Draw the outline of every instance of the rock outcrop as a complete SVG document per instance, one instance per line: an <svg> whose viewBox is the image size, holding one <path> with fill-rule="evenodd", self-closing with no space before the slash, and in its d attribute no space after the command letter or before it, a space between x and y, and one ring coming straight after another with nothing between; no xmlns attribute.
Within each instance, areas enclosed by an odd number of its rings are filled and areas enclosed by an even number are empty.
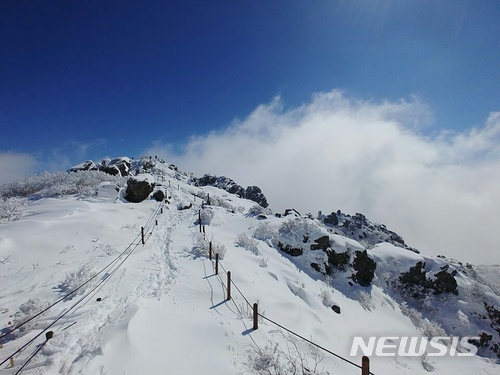
<svg viewBox="0 0 500 375"><path fill-rule="evenodd" d="M130 177L127 182L127 187L125 197L126 200L130 202L137 203L141 202L148 198L153 191L155 185L153 177L151 175L144 174L133 177Z"/></svg>
<svg viewBox="0 0 500 375"><path fill-rule="evenodd" d="M255 186L250 186L245 189L240 185L231 179L224 176L214 176L206 173L203 177L199 178L192 178L190 182L195 186L213 186L224 190L229 193L237 195L241 198L245 198L253 201L257 203L261 206L265 208L269 206L266 198L259 187Z"/></svg>

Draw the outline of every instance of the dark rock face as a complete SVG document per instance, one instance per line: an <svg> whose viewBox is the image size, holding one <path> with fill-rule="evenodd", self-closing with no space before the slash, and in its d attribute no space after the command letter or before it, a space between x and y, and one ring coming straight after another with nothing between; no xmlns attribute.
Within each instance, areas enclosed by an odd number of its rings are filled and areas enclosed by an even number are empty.
<svg viewBox="0 0 500 375"><path fill-rule="evenodd" d="M236 195L242 198L246 198L253 201L257 203L264 208L268 207L268 203L266 198L261 189L256 186L250 186L245 189L241 186L231 179L224 176L217 177L206 173L203 177L199 178L193 178L191 181L192 184L196 186L214 186Z"/></svg>
<svg viewBox="0 0 500 375"><path fill-rule="evenodd" d="M229 185L226 190L227 191L232 194L234 194L238 196L239 197L243 197L245 196L245 192L244 188L239 185L235 184L231 185Z"/></svg>
<svg viewBox="0 0 500 375"><path fill-rule="evenodd" d="M326 236L323 236L314 240L315 244L311 244L310 249L313 250L321 250L325 251L330 245L330 240L328 235L324 235Z"/></svg>
<svg viewBox="0 0 500 375"><path fill-rule="evenodd" d="M288 208L290 209L285 209L285 211L283 215L284 216L293 215L297 217L301 217L300 213L296 210L292 208Z"/></svg>
<svg viewBox="0 0 500 375"><path fill-rule="evenodd" d="M125 199L130 202L137 203L141 202L149 197L154 188L154 183L150 183L149 181L145 180L138 180L134 177L128 178Z"/></svg>
<svg viewBox="0 0 500 375"><path fill-rule="evenodd" d="M425 262L418 261L415 266L411 267L408 272L402 273L399 277L400 282L404 285L408 292L415 298L422 297L425 293L425 289L432 287L432 282L427 279L426 275L425 266Z"/></svg>
<svg viewBox="0 0 500 375"><path fill-rule="evenodd" d="M324 219L324 224L329 225L337 226L339 222L337 214L334 212L330 213L332 214L326 216Z"/></svg>
<svg viewBox="0 0 500 375"><path fill-rule="evenodd" d="M303 249L290 246L291 245L280 243L282 242L278 242L278 247L284 252L294 257L299 256L303 254Z"/></svg>
<svg viewBox="0 0 500 375"><path fill-rule="evenodd" d="M478 347L479 348L487 349L491 351L496 354L499 359L500 357L500 345L493 340L493 335L487 333L483 331L478 335L479 339L479 340L472 339L468 340L468 342Z"/></svg>
<svg viewBox="0 0 500 375"><path fill-rule="evenodd" d="M100 171L116 176L127 176L131 175L130 171L132 166L131 160L127 157L120 157L113 159L105 159L100 163L95 163L91 160L86 161L86 162L79 165L75 166L68 170L70 172L79 171L96 170Z"/></svg>
<svg viewBox="0 0 500 375"><path fill-rule="evenodd" d="M118 167L116 166L104 166L106 167L102 167L102 171L109 174L114 176L119 175L121 175L121 173Z"/></svg>
<svg viewBox="0 0 500 375"><path fill-rule="evenodd" d="M311 263L311 267L318 272L322 272L321 269L320 265L316 263Z"/></svg>
<svg viewBox="0 0 500 375"><path fill-rule="evenodd" d="M342 212L339 210L321 218L325 225L333 226L345 235L358 241L359 241L366 246L377 244L383 242L387 242L399 247L401 247L412 251L418 254L418 250L415 249L406 245L402 237L394 232L387 229L385 225L381 224L376 224L367 219L365 215L358 213L351 215Z"/></svg>
<svg viewBox="0 0 500 375"><path fill-rule="evenodd" d="M500 310L496 310L495 306L489 304L485 302L485 308L489 317L491 321L492 322L491 327L496 330L499 335L500 335ZM500 355L500 350L499 353Z"/></svg>
<svg viewBox="0 0 500 375"><path fill-rule="evenodd" d="M442 270L435 274L435 280L429 279L426 277L425 262L418 261L415 266L411 267L408 272L402 273L399 277L400 282L404 285L408 292L416 299L425 295L426 290L430 289L433 290L433 294L437 295L443 293L452 293L458 296L458 285L455 278L458 271L454 270L448 274L448 267L443 268Z"/></svg>
<svg viewBox="0 0 500 375"><path fill-rule="evenodd" d="M376 266L376 262L370 257L368 255L366 250L362 251L356 251L355 256L353 263L353 268L355 272L352 276L353 281L354 281L360 285L366 287L370 286L371 282L374 278Z"/></svg>
<svg viewBox="0 0 500 375"><path fill-rule="evenodd" d="M111 160L107 165L103 166L103 171L107 172L106 171L105 168L117 168L121 176L129 176L130 174L130 170L132 165L129 159L125 157L119 157L121 158L116 158Z"/></svg>
<svg viewBox="0 0 500 375"><path fill-rule="evenodd" d="M148 172L156 165L155 161L154 161L150 159L143 159L141 160L142 164L142 167L144 171Z"/></svg>
<svg viewBox="0 0 500 375"><path fill-rule="evenodd" d="M165 199L165 195L163 191L162 190L158 190L154 192L153 196L156 201L161 202Z"/></svg>
<svg viewBox="0 0 500 375"><path fill-rule="evenodd" d="M331 249L326 251L328 258L329 268L327 269L331 272L326 272L330 274L331 274L332 268L337 270L344 271L346 270L350 260L350 256L348 252L344 252L338 253Z"/></svg>
<svg viewBox="0 0 500 375"><path fill-rule="evenodd" d="M458 271L454 270L450 273L446 272L446 270L442 270L434 275L436 278L432 286L434 290L433 294L440 294L444 292L447 293L452 293L458 296L458 288L457 290L458 285L454 276L456 276L457 272Z"/></svg>
<svg viewBox="0 0 500 375"><path fill-rule="evenodd" d="M418 261L415 266L411 267L408 272L401 274L399 278L401 282L410 286L419 285L425 287L429 286L427 281L425 269L425 262Z"/></svg>
<svg viewBox="0 0 500 375"><path fill-rule="evenodd" d="M500 343L495 332L500 336L500 310L497 310L494 305L484 302L486 314L476 314L482 321L487 322L489 319L489 326L494 330L492 331L486 330L490 333L483 331L475 336L479 336L479 340L474 339L470 339L469 342L474 345L481 349L484 349L493 353L500 359Z"/></svg>
<svg viewBox="0 0 500 375"><path fill-rule="evenodd" d="M253 201L257 203L262 207L267 208L269 205L266 198L259 187L255 186L250 186L246 188L245 196L246 198Z"/></svg>
<svg viewBox="0 0 500 375"><path fill-rule="evenodd" d="M231 179L224 176L217 177L206 173L203 177L196 179L192 181L195 186L212 186L220 188L232 194L235 194L243 198L245 195L245 189L239 185Z"/></svg>

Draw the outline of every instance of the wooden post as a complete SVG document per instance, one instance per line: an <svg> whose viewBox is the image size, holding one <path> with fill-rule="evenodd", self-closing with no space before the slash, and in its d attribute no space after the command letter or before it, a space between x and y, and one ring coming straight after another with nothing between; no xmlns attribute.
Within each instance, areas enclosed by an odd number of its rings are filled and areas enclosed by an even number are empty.
<svg viewBox="0 0 500 375"><path fill-rule="evenodd" d="M207 205L208 205L212 204L210 202L210 196L208 193L207 200Z"/></svg>
<svg viewBox="0 0 500 375"><path fill-rule="evenodd" d="M209 247L209 260L212 260L212 243L210 240Z"/></svg>
<svg viewBox="0 0 500 375"><path fill-rule="evenodd" d="M155 225L158 225L158 220L156 220L155 223Z"/></svg>
<svg viewBox="0 0 500 375"><path fill-rule="evenodd" d="M362 375L369 375L370 371L369 370L369 358L367 356L363 356L362 359Z"/></svg>
<svg viewBox="0 0 500 375"><path fill-rule="evenodd" d="M253 305L253 329L256 330L258 329L258 305L259 304L255 303Z"/></svg>
<svg viewBox="0 0 500 375"><path fill-rule="evenodd" d="M48 341L53 338L54 332L52 331L47 331L45 337L46 335L46 340Z"/></svg>
<svg viewBox="0 0 500 375"><path fill-rule="evenodd" d="M218 275L219 258L219 255L220 254L216 253L215 258L216 258L215 269L215 275Z"/></svg>
<svg viewBox="0 0 500 375"><path fill-rule="evenodd" d="M205 231L205 225L203 225L203 233L207 233Z"/></svg>
<svg viewBox="0 0 500 375"><path fill-rule="evenodd" d="M200 234L202 231L201 216L201 210L199 210L199 224Z"/></svg>
<svg viewBox="0 0 500 375"><path fill-rule="evenodd" d="M163 207L160 208L160 213L163 214Z"/></svg>
<svg viewBox="0 0 500 375"><path fill-rule="evenodd" d="M227 299L228 301L231 300L231 271L228 271L227 274Z"/></svg>
<svg viewBox="0 0 500 375"><path fill-rule="evenodd" d="M141 234L142 242L143 246L145 244L144 231L144 227L141 227Z"/></svg>
<svg viewBox="0 0 500 375"><path fill-rule="evenodd" d="M10 359L10 365L12 369L14 366L14 360L12 356Z"/></svg>

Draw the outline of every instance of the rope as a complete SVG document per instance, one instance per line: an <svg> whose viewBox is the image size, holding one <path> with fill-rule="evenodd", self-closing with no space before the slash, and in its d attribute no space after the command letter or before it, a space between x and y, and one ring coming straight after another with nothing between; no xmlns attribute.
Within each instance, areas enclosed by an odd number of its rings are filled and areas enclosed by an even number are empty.
<svg viewBox="0 0 500 375"><path fill-rule="evenodd" d="M96 285L89 291L78 301L43 330L39 333L33 338L3 361L0 364L1 365L14 356L23 350L45 332L68 314L73 310L98 288L101 288L116 272L121 266L132 254L139 245L139 243L137 243L127 256L123 259L103 282Z"/></svg>
<svg viewBox="0 0 500 375"><path fill-rule="evenodd" d="M275 325L293 335L322 350L337 358L338 358L360 369L363 367L346 358L308 339L286 327L267 317L259 313L257 313L258 316L267 321ZM231 278L232 285L236 288L239 293L249 305L249 306L254 307L248 300L237 286ZM228 273L219 259L219 265L226 274ZM225 285L223 281L219 278L222 284ZM369 374L376 375L370 371Z"/></svg>
<svg viewBox="0 0 500 375"><path fill-rule="evenodd" d="M243 311L240 310L233 297L232 299L231 297L231 301L235 307L238 312L239 313L234 312L226 303L226 307L232 312L242 318L245 316ZM220 276L221 275L216 275L222 285L225 289L228 289L226 285ZM231 282L238 290L240 294L250 306L252 308L252 304L251 306L248 301L245 297L233 282ZM261 349L257 342L252 338L254 337L249 336L249 337L257 348ZM223 269L227 276L227 272L223 267L221 263L219 263ZM213 262L211 262L213 268ZM245 328L247 328L245 323Z"/></svg>
<svg viewBox="0 0 500 375"><path fill-rule="evenodd" d="M46 308L41 311L22 323L18 325L12 329L0 335L0 339L4 338L22 327L47 311L70 296L74 294L79 290L92 281L98 276L106 270L111 267L133 246L135 241L142 235L138 234L126 248L123 252L119 254L116 258L89 279L73 290L64 295ZM148 222L156 215L158 218L158 206L149 217Z"/></svg>
<svg viewBox="0 0 500 375"><path fill-rule="evenodd" d="M18 370L15 374L16 375L20 374L22 371L29 363L34 357L45 345L48 341L49 340L45 340L32 354Z"/></svg>
<svg viewBox="0 0 500 375"><path fill-rule="evenodd" d="M231 283L236 289L246 302L249 306L253 308L253 306L244 295L235 283L231 277ZM219 264L225 273L227 274L227 272L220 261L219 259Z"/></svg>
<svg viewBox="0 0 500 375"><path fill-rule="evenodd" d="M279 327L284 330L295 336L324 351L362 370L362 366L359 365L337 354L318 344L317 344L310 340L293 331L278 323L270 319L259 313L257 313L260 317ZM374 375L376 375L371 372L369 372L369 374Z"/></svg>
<svg viewBox="0 0 500 375"><path fill-rule="evenodd" d="M96 277L107 269L113 266L121 257L129 251L125 257L113 270L105 279L101 280L102 282L93 287L91 290L84 294L84 296L43 330L0 363L0 366L30 345L32 343L41 335L60 320L68 314L87 298L91 294L98 288L102 288L116 272L121 266L132 254L136 250L140 243L133 243L142 235L138 234L122 253L119 254L115 259L102 269L99 272L77 288L59 299L48 307L13 329L0 336L0 339L10 334L42 314L69 296L75 293L80 289L96 278ZM159 217L159 210L157 205L157 207L150 216L149 222L153 216Z"/></svg>

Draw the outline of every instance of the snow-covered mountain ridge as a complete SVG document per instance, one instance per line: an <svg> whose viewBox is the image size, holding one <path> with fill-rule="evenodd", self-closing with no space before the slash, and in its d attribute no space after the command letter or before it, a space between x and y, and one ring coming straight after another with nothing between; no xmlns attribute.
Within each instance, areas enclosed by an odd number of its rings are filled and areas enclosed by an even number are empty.
<svg viewBox="0 0 500 375"><path fill-rule="evenodd" d="M372 358L372 373L451 373L459 370L466 373L496 373L498 364L500 286L498 280L498 267L466 265L451 259L428 257L406 247L402 238L358 214L302 215L291 209L279 214L233 193L235 181L217 178L219 186L210 186L158 158L118 158L103 164L116 166L118 172L113 178L92 167L75 173L47 175L22 182L2 187L4 209L0 226L0 265L1 273L0 316L3 336L2 361L70 309L68 314L51 326L55 334L23 371L34 374L61 373L105 374L126 373L238 373L251 374L302 373L306 363L311 373L360 373L357 369L343 361L318 352L264 320L254 333L245 299L234 291L232 302L225 302L224 276L213 276L213 262L208 260L209 241L222 257L221 265L232 272L234 282L250 302L258 302L264 315L359 364L361 359L348 357L352 336L398 336L416 334L427 336L479 336L480 357L420 357ZM129 203L124 197L129 176L145 173L155 176L154 190L164 192L164 200L147 199L140 203ZM116 257L118 261L88 285L18 330L9 331L95 275ZM16 366L9 370L7 361L0 368L0 373L15 373L37 346L32 346L15 355ZM141 226L147 232L144 246L141 242ZM207 233L199 233L199 219Z"/></svg>

